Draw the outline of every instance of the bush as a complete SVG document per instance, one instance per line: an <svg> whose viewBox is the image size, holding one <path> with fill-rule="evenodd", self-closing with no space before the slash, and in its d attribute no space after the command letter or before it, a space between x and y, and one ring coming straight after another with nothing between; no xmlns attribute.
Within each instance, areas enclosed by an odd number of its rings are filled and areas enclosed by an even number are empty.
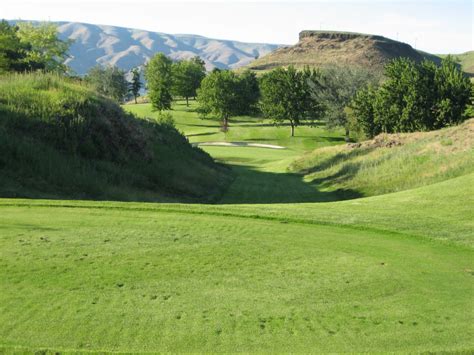
<svg viewBox="0 0 474 355"><path fill-rule="evenodd" d="M175 121L171 113L167 112L159 112L157 119L157 122L162 125L175 128Z"/></svg>

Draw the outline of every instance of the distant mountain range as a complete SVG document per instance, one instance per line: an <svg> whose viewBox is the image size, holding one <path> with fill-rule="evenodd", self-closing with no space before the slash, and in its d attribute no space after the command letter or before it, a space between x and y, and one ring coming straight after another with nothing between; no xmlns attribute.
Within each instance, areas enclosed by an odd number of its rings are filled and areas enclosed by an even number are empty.
<svg viewBox="0 0 474 355"><path fill-rule="evenodd" d="M98 64L105 65L115 65L127 71L134 67L142 65L157 52L161 52L175 60L190 58L197 55L205 61L208 71L214 68L227 69L233 69L247 65L256 58L267 54L280 46L275 44L255 43L249 43L227 40L213 39L197 35L185 34L170 34L113 26L71 22L57 22L60 39L71 39L75 41L70 48L70 58L65 62L78 74L83 75L92 67Z"/></svg>
<svg viewBox="0 0 474 355"><path fill-rule="evenodd" d="M247 68L257 71L265 71L274 67L293 65L297 67L309 66L318 67L330 65L358 66L380 71L389 60L398 57L406 57L419 61L426 58L439 63L442 57L416 50L407 44L376 35L347 32L323 31L301 31L299 42L291 46L262 43L248 43L229 40L214 39L192 34L170 34L113 26L71 22L56 22L61 39L70 39L75 40L70 48L70 57L66 62L77 74L82 75L95 65L115 65L127 71L134 67L143 65L156 53L161 52L175 60L186 59L197 55L204 60L209 71L215 68L226 69ZM473 51L456 56L457 61L469 75L474 76Z"/></svg>

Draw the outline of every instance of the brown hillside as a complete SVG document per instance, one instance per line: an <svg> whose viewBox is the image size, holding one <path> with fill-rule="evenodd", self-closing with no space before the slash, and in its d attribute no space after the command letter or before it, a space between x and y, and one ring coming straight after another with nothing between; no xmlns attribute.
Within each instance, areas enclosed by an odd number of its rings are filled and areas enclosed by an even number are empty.
<svg viewBox="0 0 474 355"><path fill-rule="evenodd" d="M427 56L417 51L407 44L389 39L382 36L345 32L311 31L302 31L299 35L299 42L293 46L279 48L267 55L256 60L249 64L248 68L255 70L267 70L279 66L293 65L297 67L301 67L306 65L319 67L332 65L355 66L381 70L389 60L399 57L406 57L419 61ZM438 58L430 55L430 59Z"/></svg>

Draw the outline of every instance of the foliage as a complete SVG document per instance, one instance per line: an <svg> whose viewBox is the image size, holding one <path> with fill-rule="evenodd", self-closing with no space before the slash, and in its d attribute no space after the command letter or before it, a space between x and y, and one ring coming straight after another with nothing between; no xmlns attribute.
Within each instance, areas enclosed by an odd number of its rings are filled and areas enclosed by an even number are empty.
<svg viewBox="0 0 474 355"><path fill-rule="evenodd" d="M18 30L18 26L12 26L5 20L0 21L0 72L19 71L23 71L28 69L27 63L25 62L26 52L28 48L25 44L20 42L20 39L17 34Z"/></svg>
<svg viewBox="0 0 474 355"><path fill-rule="evenodd" d="M135 102L136 105L138 99L136 98L140 96L140 90L142 87L142 83L140 79L140 72L139 68L133 68L131 72L132 74L132 79L130 83L129 84L129 90L132 94L134 98Z"/></svg>
<svg viewBox="0 0 474 355"><path fill-rule="evenodd" d="M173 83L172 68L172 60L162 53L158 53L148 62L145 68L145 76L147 81L148 95L154 109L159 111L171 109L172 97L172 87Z"/></svg>
<svg viewBox="0 0 474 355"><path fill-rule="evenodd" d="M21 43L28 47L24 60L30 68L34 69L38 64L42 66L44 70L65 73L68 69L64 62L67 57L67 54L71 41L63 41L58 38L56 25L52 23L47 22L37 25L27 22L20 22L18 25L18 31L17 33Z"/></svg>
<svg viewBox="0 0 474 355"><path fill-rule="evenodd" d="M433 62L425 61L419 64L407 59L396 59L386 66L385 73L387 79L378 89L368 88L358 94L351 105L358 120L368 136L372 137L380 133L425 131L437 129L462 122L465 118L464 112L469 101L471 89L471 83L457 67L449 56L442 61L441 67L436 66Z"/></svg>
<svg viewBox="0 0 474 355"><path fill-rule="evenodd" d="M355 67L334 67L328 67L321 71L321 75L317 76L315 81L311 81L312 92L318 101L324 106L325 110L323 118L330 129L340 126L345 128L346 136L346 141L348 141L351 128L351 124L346 109L357 92L369 84L378 82L380 79L379 75L375 72Z"/></svg>
<svg viewBox="0 0 474 355"><path fill-rule="evenodd" d="M323 107L313 94L311 83L319 79L320 73L313 69L306 68L301 71L296 70L292 65L286 69L282 68L275 69L263 75L260 81L261 98L260 107L265 117L272 118L277 124L288 120L291 127L291 136L294 136L294 128L306 121L312 122L322 117L323 111Z"/></svg>
<svg viewBox="0 0 474 355"><path fill-rule="evenodd" d="M184 60L173 63L172 67L173 81L173 94L185 98L187 104L189 107L189 98L197 96L197 90L200 86L202 81L206 75L205 63L197 56L189 60Z"/></svg>
<svg viewBox="0 0 474 355"><path fill-rule="evenodd" d="M246 70L239 75L238 95L239 99L239 115L249 115L257 113L258 109L258 104L260 97L260 90L258 81L257 77L255 73L249 70Z"/></svg>
<svg viewBox="0 0 474 355"><path fill-rule="evenodd" d="M156 120L156 121L162 125L175 128L175 121L171 113L167 112L162 112L160 111Z"/></svg>
<svg viewBox="0 0 474 355"><path fill-rule="evenodd" d="M125 77L125 72L117 67L111 66L104 67L97 65L89 70L85 78L86 82L91 84L97 92L114 100L119 103L123 102L129 90L129 85Z"/></svg>
<svg viewBox="0 0 474 355"><path fill-rule="evenodd" d="M255 75L247 72L239 76L233 72L226 70L219 70L213 71L202 81L201 87L197 91L198 111L203 118L211 114L222 118L226 133L228 129L228 121L230 117L248 113L252 111L258 98L258 84Z"/></svg>

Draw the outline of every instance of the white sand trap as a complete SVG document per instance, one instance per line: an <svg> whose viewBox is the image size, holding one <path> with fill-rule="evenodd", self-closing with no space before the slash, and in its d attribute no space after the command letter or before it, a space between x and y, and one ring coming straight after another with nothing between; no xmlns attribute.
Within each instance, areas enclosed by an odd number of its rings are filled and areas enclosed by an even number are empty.
<svg viewBox="0 0 474 355"><path fill-rule="evenodd" d="M217 142L202 142L194 143L191 145L196 146L214 146L235 147L255 147L259 148L278 149L286 149L286 147L275 145L257 143L239 142L221 142L215 141Z"/></svg>

